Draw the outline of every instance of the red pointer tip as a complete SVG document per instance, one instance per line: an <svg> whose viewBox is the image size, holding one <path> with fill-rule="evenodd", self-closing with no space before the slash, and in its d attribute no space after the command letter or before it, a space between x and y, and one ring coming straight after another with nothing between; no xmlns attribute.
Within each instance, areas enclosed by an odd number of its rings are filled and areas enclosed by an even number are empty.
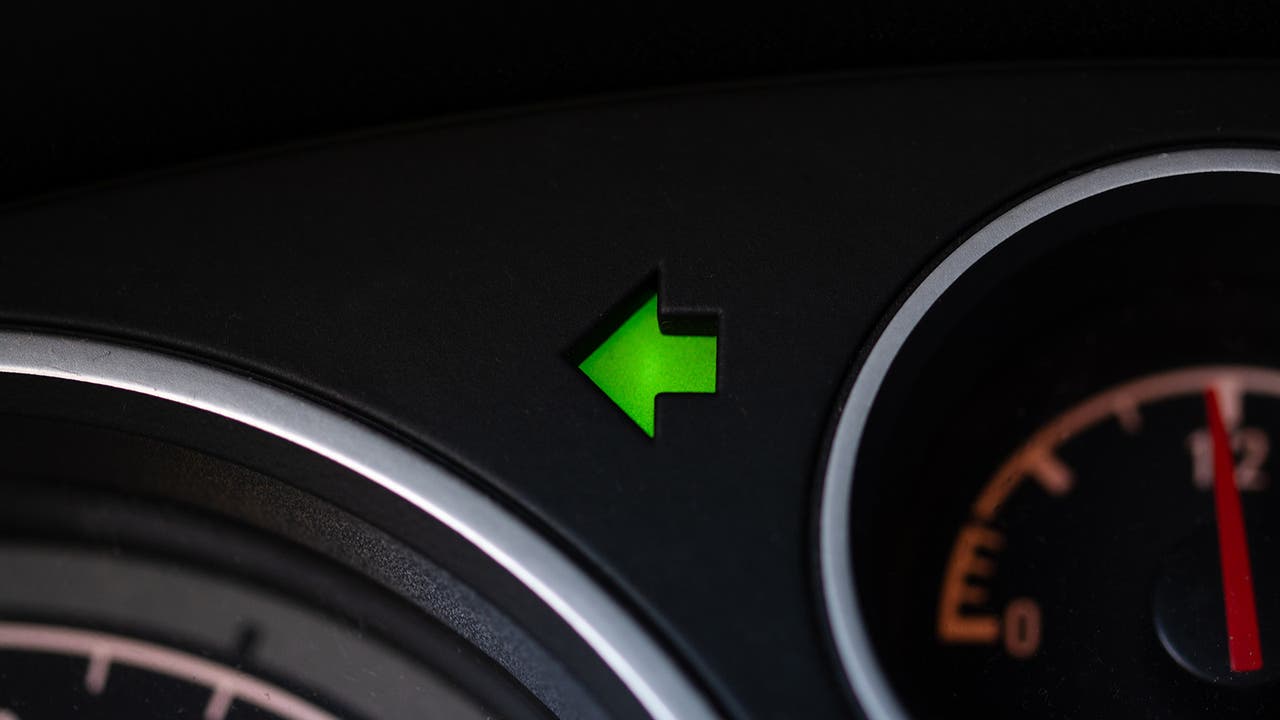
<svg viewBox="0 0 1280 720"><path fill-rule="evenodd" d="M1214 464L1214 479L1213 488L1228 641L1230 667L1233 672L1248 672L1260 670L1263 666L1255 599L1245 526L1235 474L1235 461L1215 390L1207 387L1204 395L1209 432L1212 440Z"/></svg>

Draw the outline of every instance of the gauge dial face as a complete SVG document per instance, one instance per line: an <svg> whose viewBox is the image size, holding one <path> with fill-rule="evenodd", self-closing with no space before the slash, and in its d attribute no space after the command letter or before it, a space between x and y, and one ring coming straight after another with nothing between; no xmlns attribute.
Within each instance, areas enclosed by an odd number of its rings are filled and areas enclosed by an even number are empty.
<svg viewBox="0 0 1280 720"><path fill-rule="evenodd" d="M0 578L21 580L0 583L0 720L52 718L277 718L283 720L322 720L328 718L420 718L425 712L451 718L545 718L551 716L472 651L469 644L433 625L430 618L337 563L254 528L175 502L119 493L78 482L12 470L2 474L5 501L0 504ZM4 418L8 437L22 437L38 448L43 438L75 443L83 457L98 458L96 439L105 439L117 450L128 446L120 434L79 434L67 423L32 424L32 420ZM163 445L146 442L154 467L164 467ZM188 480L179 472L156 472L156 479L177 486ZM208 462L196 481L210 482L221 468ZM344 518L319 512L314 515L340 527ZM235 484L216 486L233 497ZM260 491L263 478L247 475Z"/></svg>
<svg viewBox="0 0 1280 720"><path fill-rule="evenodd" d="M49 717L72 707L79 716L149 717L157 710L155 698L162 697L174 707L203 707L203 717L209 720L243 717L286 718L290 720L334 720L334 715L281 688L227 666L174 649L121 636L56 625L0 622L0 672L10 689L5 693L24 696L9 703L36 717ZM18 718L17 710L0 710L0 718ZM59 693L46 692L50 684L65 688Z"/></svg>
<svg viewBox="0 0 1280 720"><path fill-rule="evenodd" d="M439 675L376 637L287 596L238 579L214 574L184 564L132 556L118 550L0 540L0 577L22 577L24 582L0 585L0 719L66 717L171 717L183 715L214 720L241 718L277 718L285 720L417 717L426 706L452 717L480 719L491 714Z"/></svg>
<svg viewBox="0 0 1280 720"><path fill-rule="evenodd" d="M1031 664L1060 677L1061 686L1081 692L1092 673L1071 671L1098 665L1100 649L1117 648L1105 671L1144 676L1153 660L1137 650L1153 648L1153 635L1171 660L1207 684L1262 686L1280 675L1280 582L1271 530L1280 520L1280 504L1270 492L1270 428L1280 426L1280 371L1247 367L1202 367L1171 371L1137 379L1094 396L1042 427L995 470L979 491L951 545L937 598L936 639L956 663L982 666L982 682L1022 682Z"/></svg>
<svg viewBox="0 0 1280 720"><path fill-rule="evenodd" d="M1273 454L1280 423L1280 223L1280 179L1268 172L1197 173L1153 180L1149 171L1141 180L1065 203L987 246L958 273L944 267L942 285L917 290L931 300L907 328L888 325L894 348L870 392L856 383L847 406L865 412L854 435L836 433L827 483L847 481L844 504L824 507L824 543L836 516L847 564L832 573L824 555L824 583L849 582L853 602L828 607L858 701L872 720L948 717L1029 718L1226 718L1266 716L1280 710L1280 500L1271 485L1278 469Z"/></svg>

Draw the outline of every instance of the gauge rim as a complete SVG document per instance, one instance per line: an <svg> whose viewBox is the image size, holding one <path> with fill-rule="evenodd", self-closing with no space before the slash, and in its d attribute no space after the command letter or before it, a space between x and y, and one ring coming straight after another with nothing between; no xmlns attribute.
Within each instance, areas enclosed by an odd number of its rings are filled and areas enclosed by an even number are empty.
<svg viewBox="0 0 1280 720"><path fill-rule="evenodd" d="M955 282L980 259L1035 222L1072 205L1107 192L1158 179L1213 173L1241 173L1280 175L1280 151L1255 148L1207 148L1160 153L1106 165L1062 181L1020 203L977 230L947 254L906 297L883 328L860 366L854 370L852 385L837 412L835 430L830 440L827 462L821 479L818 531L820 581L827 626L849 687L868 720L909 720L875 657L857 599L850 545L850 506L858 452L868 416L882 385L901 348L930 309Z"/></svg>
<svg viewBox="0 0 1280 720"><path fill-rule="evenodd" d="M450 529L510 573L567 624L589 646L655 720L711 720L718 717L709 702L659 642L622 605L549 540L471 484L418 451L345 414L278 387L188 359L109 341L34 331L0 330L0 373L44 377L109 387L154 397L218 415L305 448L389 490Z"/></svg>

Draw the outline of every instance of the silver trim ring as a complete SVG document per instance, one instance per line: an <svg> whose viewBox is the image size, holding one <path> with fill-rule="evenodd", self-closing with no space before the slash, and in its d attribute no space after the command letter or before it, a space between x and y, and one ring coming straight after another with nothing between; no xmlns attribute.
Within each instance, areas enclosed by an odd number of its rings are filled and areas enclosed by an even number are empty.
<svg viewBox="0 0 1280 720"><path fill-rule="evenodd" d="M917 324L950 286L979 259L1034 222L1068 206L1109 191L1160 178L1219 172L1280 174L1280 152L1254 149L1201 149L1154 155L1103 167L1072 178L1031 197L984 226L950 253L904 301L873 345L840 412L823 481L819 519L819 562L826 613L837 651L852 690L869 720L907 720L908 716L895 697L875 657L857 603L849 545L849 509L857 452L869 412L894 359Z"/></svg>
<svg viewBox="0 0 1280 720"><path fill-rule="evenodd" d="M568 624L607 665L655 720L704 720L718 717L706 699L640 624L552 544L485 495L424 456L361 423L291 393L231 373L167 355L98 341L39 333L0 331L0 372L63 379L140 393L219 415L299 445L365 477L405 499L470 542L515 577Z"/></svg>

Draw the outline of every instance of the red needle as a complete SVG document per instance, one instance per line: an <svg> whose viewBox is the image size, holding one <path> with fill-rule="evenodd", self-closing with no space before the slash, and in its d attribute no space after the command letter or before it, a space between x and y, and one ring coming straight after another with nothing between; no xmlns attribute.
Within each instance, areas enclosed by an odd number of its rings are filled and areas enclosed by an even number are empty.
<svg viewBox="0 0 1280 720"><path fill-rule="evenodd" d="M1214 498L1227 627L1230 667L1233 672L1259 671L1263 666L1252 576L1240 497L1235 475L1235 462L1215 390L1207 387L1204 394L1207 418L1213 448L1214 468Z"/></svg>

